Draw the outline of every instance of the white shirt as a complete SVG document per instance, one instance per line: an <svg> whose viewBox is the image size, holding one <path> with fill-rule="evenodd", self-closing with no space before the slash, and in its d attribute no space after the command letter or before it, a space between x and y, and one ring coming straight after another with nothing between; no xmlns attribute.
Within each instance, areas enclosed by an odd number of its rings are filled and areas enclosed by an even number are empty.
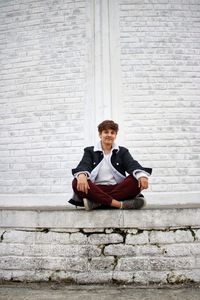
<svg viewBox="0 0 200 300"><path fill-rule="evenodd" d="M113 175L112 170L110 166L109 161L111 154L111 153L107 154L104 154L104 158L102 160L100 164L101 164L99 170L97 177L95 179L95 184L98 185L113 185L117 183Z"/></svg>

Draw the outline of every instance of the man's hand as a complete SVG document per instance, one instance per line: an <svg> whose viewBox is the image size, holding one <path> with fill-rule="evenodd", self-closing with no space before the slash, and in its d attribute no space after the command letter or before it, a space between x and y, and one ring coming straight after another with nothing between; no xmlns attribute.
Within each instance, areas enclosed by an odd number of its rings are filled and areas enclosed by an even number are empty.
<svg viewBox="0 0 200 300"><path fill-rule="evenodd" d="M84 174L82 173L78 175L77 180L77 190L83 192L87 194L88 193L88 189L90 189L87 179L87 176Z"/></svg>
<svg viewBox="0 0 200 300"><path fill-rule="evenodd" d="M148 187L148 178L144 177L140 177L138 180L138 186L142 192L143 189L147 189Z"/></svg>

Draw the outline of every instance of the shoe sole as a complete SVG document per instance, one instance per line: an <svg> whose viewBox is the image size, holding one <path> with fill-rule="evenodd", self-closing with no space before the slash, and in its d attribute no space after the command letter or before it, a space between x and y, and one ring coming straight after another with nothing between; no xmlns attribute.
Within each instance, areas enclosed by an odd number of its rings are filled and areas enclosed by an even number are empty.
<svg viewBox="0 0 200 300"><path fill-rule="evenodd" d="M88 199L87 198L83 198L83 202L84 204L85 210L90 211L91 209L88 204Z"/></svg>
<svg viewBox="0 0 200 300"><path fill-rule="evenodd" d="M85 210L89 211L94 210L100 207L102 205L92 202L86 198L83 198L83 202L84 204Z"/></svg>
<svg viewBox="0 0 200 300"><path fill-rule="evenodd" d="M145 208L147 206L147 202L144 198L143 201L144 199L144 204L142 208Z"/></svg>

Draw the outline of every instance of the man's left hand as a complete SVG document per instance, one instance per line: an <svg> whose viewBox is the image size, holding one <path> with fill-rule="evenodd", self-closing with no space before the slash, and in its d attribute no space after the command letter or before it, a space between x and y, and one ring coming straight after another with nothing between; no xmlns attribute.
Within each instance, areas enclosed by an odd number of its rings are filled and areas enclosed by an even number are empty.
<svg viewBox="0 0 200 300"><path fill-rule="evenodd" d="M138 180L138 186L142 192L143 189L147 189L148 187L148 178L144 177L140 177Z"/></svg>

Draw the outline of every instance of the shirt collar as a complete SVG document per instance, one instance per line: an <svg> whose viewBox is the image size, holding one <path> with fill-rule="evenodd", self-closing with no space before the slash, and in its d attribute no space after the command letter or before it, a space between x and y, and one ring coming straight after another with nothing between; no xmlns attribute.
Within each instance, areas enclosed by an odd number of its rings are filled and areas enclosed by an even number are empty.
<svg viewBox="0 0 200 300"><path fill-rule="evenodd" d="M94 151L103 151L100 140L94 147ZM113 143L111 151L115 150L119 151L119 146L115 143Z"/></svg>

